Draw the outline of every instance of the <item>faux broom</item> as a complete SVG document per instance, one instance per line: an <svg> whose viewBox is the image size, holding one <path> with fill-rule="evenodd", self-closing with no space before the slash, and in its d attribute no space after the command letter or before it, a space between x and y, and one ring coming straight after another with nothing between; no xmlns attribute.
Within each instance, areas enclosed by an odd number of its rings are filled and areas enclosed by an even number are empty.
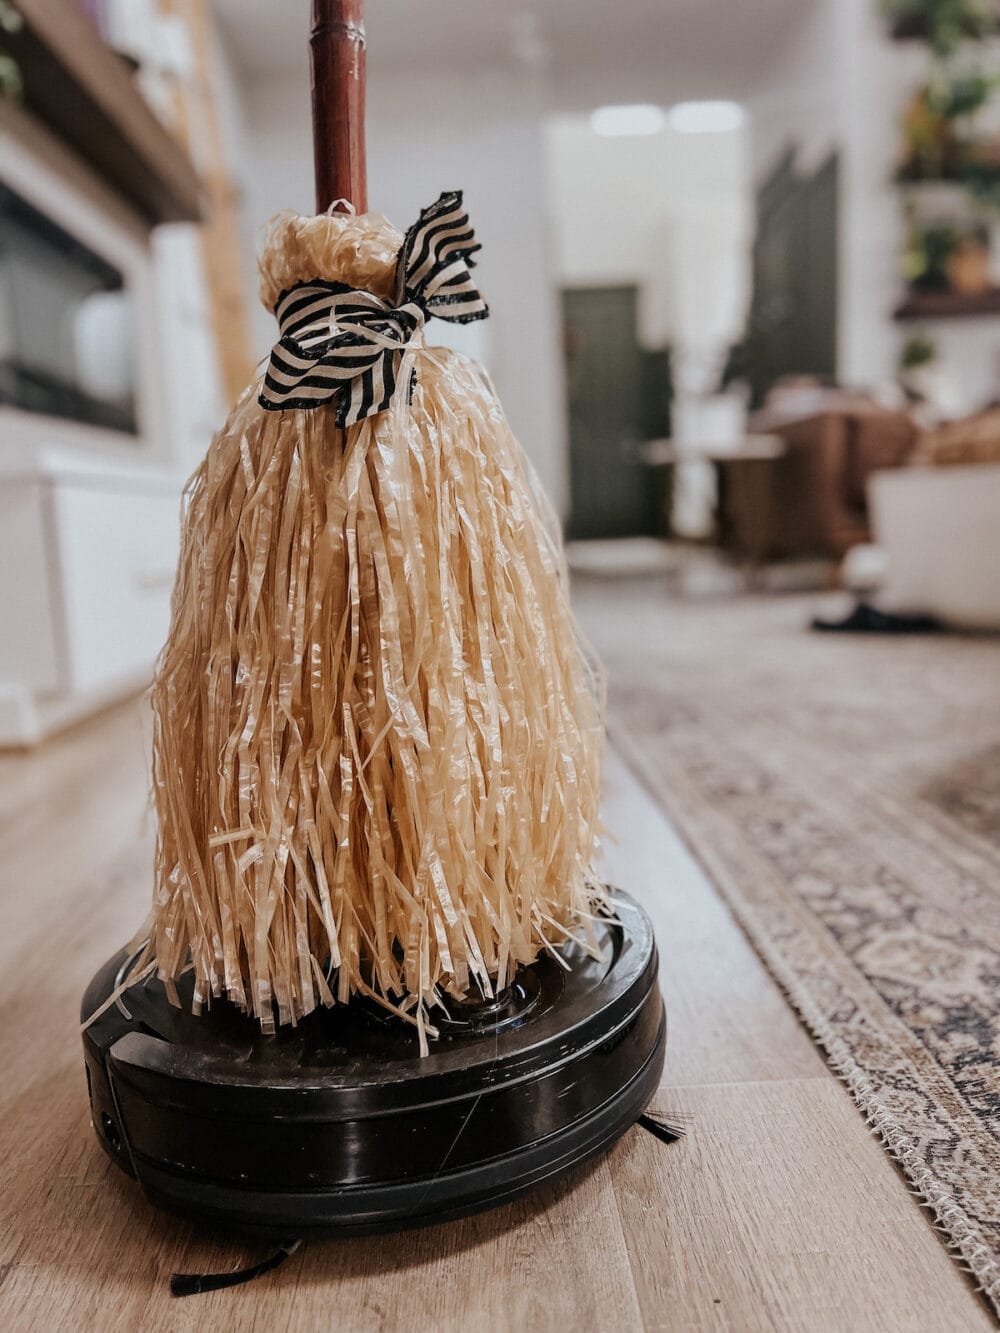
<svg viewBox="0 0 1000 1333"><path fill-rule="evenodd" d="M507 985L518 967L582 930L602 895L592 878L603 726L598 682L573 629L556 527L482 368L462 355L426 343L427 319L473 320L489 313L470 275L478 247L459 193L442 195L404 236L366 206L363 122L365 55L361 0L314 0L312 46L317 216L283 216L273 223L260 264L262 300L278 317L279 337L263 376L244 392L188 486L171 628L153 683L154 789L158 826L154 906L148 936L128 980L155 972L168 988L190 967L196 1010L221 995L255 1015L265 1031L361 993L415 1022L423 1050L434 1030L430 1011L444 997L490 996Z"/></svg>

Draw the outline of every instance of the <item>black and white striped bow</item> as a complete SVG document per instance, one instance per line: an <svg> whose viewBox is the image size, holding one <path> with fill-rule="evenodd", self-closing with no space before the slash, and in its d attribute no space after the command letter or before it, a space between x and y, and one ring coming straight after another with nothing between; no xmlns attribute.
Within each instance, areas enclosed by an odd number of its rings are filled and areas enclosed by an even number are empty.
<svg viewBox="0 0 1000 1333"><path fill-rule="evenodd" d="M275 307L281 335L274 346L258 401L266 409L311 408L336 400L336 424L344 428L388 408L394 396L402 357L431 315L461 324L486 317L490 311L471 279L472 256L480 247L462 205L462 192L450 192L424 211L407 233L397 260L395 306L370 293L319 278L301 282L281 294ZM412 376L405 392L412 394Z"/></svg>

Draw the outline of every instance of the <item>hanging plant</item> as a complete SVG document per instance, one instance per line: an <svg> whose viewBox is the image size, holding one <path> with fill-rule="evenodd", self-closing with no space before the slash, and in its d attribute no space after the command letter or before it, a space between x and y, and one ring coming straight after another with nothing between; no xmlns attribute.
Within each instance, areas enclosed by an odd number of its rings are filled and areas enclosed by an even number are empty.
<svg viewBox="0 0 1000 1333"><path fill-rule="evenodd" d="M914 38L926 41L939 56L945 57L953 53L962 42L970 40L982 40L1000 31L1000 8L995 0L881 0L882 9L896 38Z"/></svg>

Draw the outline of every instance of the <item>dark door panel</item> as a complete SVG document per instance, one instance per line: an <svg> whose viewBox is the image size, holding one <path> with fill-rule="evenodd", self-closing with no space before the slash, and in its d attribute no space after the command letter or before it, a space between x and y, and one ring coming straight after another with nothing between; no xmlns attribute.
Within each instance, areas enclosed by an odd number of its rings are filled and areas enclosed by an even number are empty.
<svg viewBox="0 0 1000 1333"><path fill-rule="evenodd" d="M795 152L789 151L759 190L757 200L757 228L753 259L753 297L746 339L734 357L728 374L732 377L745 376L752 385L754 405L759 405L772 385L785 375L808 374L832 382L836 373L838 164L834 155L810 176L798 172Z"/></svg>
<svg viewBox="0 0 1000 1333"><path fill-rule="evenodd" d="M662 527L656 482L641 459L641 443L655 434L668 434L669 364L666 355L644 353L637 340L637 290L633 287L567 289L562 292L563 319L569 405L571 506L567 535L574 539L603 538L655 534Z"/></svg>

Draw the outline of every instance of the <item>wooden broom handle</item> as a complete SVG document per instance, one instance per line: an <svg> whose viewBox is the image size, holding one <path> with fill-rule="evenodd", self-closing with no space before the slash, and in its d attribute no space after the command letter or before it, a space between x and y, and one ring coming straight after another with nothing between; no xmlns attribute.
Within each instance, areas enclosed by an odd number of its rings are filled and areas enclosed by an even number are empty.
<svg viewBox="0 0 1000 1333"><path fill-rule="evenodd" d="M365 144L366 41L363 16L364 0L312 0L311 55L312 109L317 213L326 211L333 202L342 198L350 201L358 213L367 212L367 190Z"/></svg>

